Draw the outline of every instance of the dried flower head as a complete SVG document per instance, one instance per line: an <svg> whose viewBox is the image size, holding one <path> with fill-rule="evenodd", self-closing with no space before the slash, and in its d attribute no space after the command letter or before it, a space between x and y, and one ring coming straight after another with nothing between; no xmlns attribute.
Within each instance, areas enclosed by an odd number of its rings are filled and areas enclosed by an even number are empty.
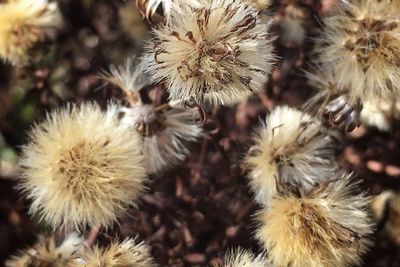
<svg viewBox="0 0 400 267"><path fill-rule="evenodd" d="M0 4L0 56L14 65L23 65L28 63L31 55L31 51L38 43L43 41L47 38L53 37L62 24L62 18L56 2L49 2L46 0L9 0L8 2Z"/></svg>
<svg viewBox="0 0 400 267"><path fill-rule="evenodd" d="M318 51L321 62L332 71L340 88L348 92L350 101L355 105L366 99L382 98L387 99L394 98L400 95L400 70L397 63L400 59L400 31L399 18L390 14L384 1L356 0L354 1L341 1L338 12L331 16L324 19L324 23L326 27L322 33L321 40L324 44Z"/></svg>
<svg viewBox="0 0 400 267"><path fill-rule="evenodd" d="M97 245L93 248L84 248L75 253L73 259L69 265L69 267L98 267L102 266L109 267L155 267L155 265L144 243L136 244L134 240L130 239L127 239L119 243L112 243L108 248L99 248Z"/></svg>
<svg viewBox="0 0 400 267"><path fill-rule="evenodd" d="M56 246L56 242L54 236L40 236L38 243L33 246L33 247L20 252L18 255L14 256L9 260L5 264L6 267L41 267L45 266L58 267L65 267L73 253L77 250L82 241L82 239L75 234L71 234L58 246Z"/></svg>
<svg viewBox="0 0 400 267"><path fill-rule="evenodd" d="M143 188L143 183L145 176L144 161L140 146L140 138L120 123L118 118L119 106L115 105L109 105L108 110L103 113L96 104L85 104L80 107L69 107L57 110L49 114L44 122L35 126L30 135L31 142L24 147L21 163L23 170L23 175L21 179L21 187L32 201L30 212L39 214L54 227L79 228L86 225L99 226L108 226L120 216L126 212L128 207L134 205Z"/></svg>
<svg viewBox="0 0 400 267"><path fill-rule="evenodd" d="M267 76L271 71L273 59L271 40L268 35L271 19L265 24L261 23L257 10L240 1L230 0L213 0L204 2L201 8L188 2L177 4L171 11L171 16L167 23L154 31L155 37L154 44L146 48L147 52L142 60L153 82L167 81L169 95L171 100L192 101L199 103L205 101L217 104L233 104L245 99L255 91L262 89L262 84L267 81Z"/></svg>
<svg viewBox="0 0 400 267"><path fill-rule="evenodd" d="M250 251L246 251L241 249L237 249L228 253L228 254L225 258L224 264L219 266L222 267L267 267L271 266L267 260L264 255L260 255L256 256L251 253Z"/></svg>
<svg viewBox="0 0 400 267"><path fill-rule="evenodd" d="M367 251L370 244L368 237L372 232L371 222L367 210L369 199L362 194L353 194L357 184L351 184L349 175L343 173L338 175L335 181L317 187L306 195L281 194L271 199L264 211L258 214L259 228L256 233L256 237L268 252L269 258L273 266L284 266L301 267L305 266L320 267L353 266L361 263L361 256Z"/></svg>
<svg viewBox="0 0 400 267"><path fill-rule="evenodd" d="M303 190L308 191L314 188L315 186L329 178L336 171L335 151L334 142L332 138L325 133L321 123L306 114L291 108L285 106L281 106L274 109L270 115L266 118L266 123L257 133L254 139L255 143L251 149L246 159L246 163L250 170L250 185L255 195L255 200L261 204L265 204L276 192L276 186L279 184L288 184L301 187Z"/></svg>
<svg viewBox="0 0 400 267"><path fill-rule="evenodd" d="M163 105L156 107L151 104L147 104L143 103L139 92L146 84L146 78L141 68L135 69L131 58L125 65L118 68L114 66L111 67L110 72L103 75L108 82L118 86L124 91L126 99L130 106L121 108L122 116L122 123L140 134L142 138L143 149L147 163L147 168L148 173L156 173L172 167L185 160L190 151L187 147L188 142L197 141L202 135L202 129L196 121L199 117L198 112L194 109L184 109L167 105Z"/></svg>

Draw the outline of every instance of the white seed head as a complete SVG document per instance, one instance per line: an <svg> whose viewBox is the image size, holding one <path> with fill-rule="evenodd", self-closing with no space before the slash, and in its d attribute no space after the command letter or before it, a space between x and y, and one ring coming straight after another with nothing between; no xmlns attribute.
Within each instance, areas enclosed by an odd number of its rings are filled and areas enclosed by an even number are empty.
<svg viewBox="0 0 400 267"><path fill-rule="evenodd" d="M291 108L285 106L281 106L274 109L270 115L266 117L266 123L259 129L254 138L255 143L245 160L250 170L250 185L255 195L255 200L261 204L265 204L276 192L277 185L282 184L289 184L300 188L305 191L309 191L317 185L329 179L335 171L337 167L335 159L335 151L333 139L325 133L320 122L306 114Z"/></svg>
<svg viewBox="0 0 400 267"><path fill-rule="evenodd" d="M355 1L342 1L336 13L324 19L325 28L321 35L321 41L324 45L317 51L321 62L333 73L339 88L348 92L349 98L353 103L362 102L366 99L382 98L387 99L394 98L400 95L400 69L396 63L400 61L400 17L391 15L383 1L357 0Z"/></svg>
<svg viewBox="0 0 400 267"><path fill-rule="evenodd" d="M5 267L40 267L44 266L61 267L66 267L70 259L70 258L83 242L83 239L76 234L77 233L72 233L66 237L64 241L57 247L54 236L40 236L38 242L32 247L20 252L18 255L14 256L5 263Z"/></svg>
<svg viewBox="0 0 400 267"><path fill-rule="evenodd" d="M271 42L268 32L271 24L271 19L265 24L261 23L259 15L256 9L242 2L233 0L213 0L204 2L200 8L187 2L178 4L172 9L170 18L166 24L154 30L155 38L152 45L148 45L146 54L142 59L143 63L153 82L167 81L169 95L171 100L194 101L198 103L205 101L215 104L232 104L244 100L254 92L262 89L272 68L274 57L272 53Z"/></svg>
<svg viewBox="0 0 400 267"><path fill-rule="evenodd" d="M30 50L34 48L37 44L43 41L47 38L52 38L62 25L62 18L56 2L49 2L46 0L9 0L8 2L0 4L0 57L14 65L24 65L28 63L30 59Z"/></svg>
<svg viewBox="0 0 400 267"><path fill-rule="evenodd" d="M92 248L83 248L75 253L71 262L67 267L98 267L102 266L109 267L156 267L144 243L136 244L133 239L127 239L119 243L117 242L112 243L108 248L100 248L96 246Z"/></svg>
<svg viewBox="0 0 400 267"><path fill-rule="evenodd" d="M140 137L121 124L118 118L119 106L111 104L106 112L102 112L99 106L92 104L85 104L80 107L68 107L54 111L48 115L46 120L40 124L36 125L30 135L30 143L24 147L21 162L23 173L20 186L32 202L30 213L37 213L54 227L79 228L89 225L106 227L113 223L117 218L125 213L130 206L134 206L137 199L143 189L143 182L145 177L144 160L140 144Z"/></svg>
<svg viewBox="0 0 400 267"><path fill-rule="evenodd" d="M235 249L237 250L230 251L225 258L223 265L219 265L218 267L272 267L269 263L265 257L266 256L261 254L257 256L256 256L252 253L249 251L244 250L240 249Z"/></svg>
<svg viewBox="0 0 400 267"><path fill-rule="evenodd" d="M318 267L354 266L361 264L361 256L367 251L370 244L368 237L372 232L372 224L367 211L369 199L362 194L353 194L358 184L351 184L350 175L338 173L336 181L318 187L308 194L301 196L288 195L283 194L272 198L265 209L258 214L259 227L256 233L256 237L268 252L269 259L273 266L284 266L301 267L305 266Z"/></svg>

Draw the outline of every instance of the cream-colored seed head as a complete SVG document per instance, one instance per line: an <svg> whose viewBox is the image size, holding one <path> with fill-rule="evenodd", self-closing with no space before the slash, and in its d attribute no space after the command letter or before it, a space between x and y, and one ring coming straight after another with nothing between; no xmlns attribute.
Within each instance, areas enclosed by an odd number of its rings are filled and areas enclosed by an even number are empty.
<svg viewBox="0 0 400 267"><path fill-rule="evenodd" d="M262 25L257 10L240 1L230 0L213 0L208 2L204 1L201 8L188 2L175 5L166 24L154 30L155 38L152 45L147 47L147 51L142 60L153 82L167 81L169 95L171 100L202 102L210 102L214 104L232 104L244 100L254 92L262 89L272 68L274 57L272 53L271 40L268 33L271 21Z"/></svg>
<svg viewBox="0 0 400 267"><path fill-rule="evenodd" d="M274 109L271 114L267 117L265 125L259 129L254 139L255 143L245 160L250 170L250 185L255 195L255 200L261 204L267 203L269 199L276 194L277 185L282 184L288 184L301 187L305 191L309 191L317 185L329 179L335 171L337 166L335 159L335 151L333 139L326 135L320 122L314 119L308 115L299 111L285 106L281 106Z"/></svg>
<svg viewBox="0 0 400 267"><path fill-rule="evenodd" d="M20 186L32 202L30 212L39 214L54 227L71 228L80 228L86 225L107 227L123 214L133 205L143 189L143 182L145 177L144 160L140 146L140 138L120 123L118 118L119 106L111 104L106 112L102 112L99 106L92 104L85 104L80 107L69 107L57 110L49 114L44 122L35 126L30 135L30 143L24 147L21 162L23 173Z"/></svg>
<svg viewBox="0 0 400 267"><path fill-rule="evenodd" d="M367 210L369 199L361 194L352 194L357 184L351 184L349 175L339 174L336 181L316 188L307 195L297 196L288 194L284 195L279 195L271 199L264 211L258 214L259 227L256 233L256 237L267 251L272 265L278 267L302 267L306 266L313 267L321 267L352 266L360 264L362 255L367 251L370 244L368 237L372 232L372 226Z"/></svg>
<svg viewBox="0 0 400 267"><path fill-rule="evenodd" d="M83 240L75 234L71 234L57 247L54 236L40 236L38 243L33 246L33 247L20 252L19 255L13 256L10 260L6 261L5 266L8 267L41 267L45 266L58 267L66 267L70 259L74 252L78 249L81 244Z"/></svg>
<svg viewBox="0 0 400 267"><path fill-rule="evenodd" d="M99 248L97 245L93 248L84 248L75 253L68 267L116 267L156 267L144 243L136 244L134 240L130 239L127 239L122 242L112 244L106 248Z"/></svg>
<svg viewBox="0 0 400 267"><path fill-rule="evenodd" d="M240 249L238 249L228 253L228 254L225 258L223 265L218 265L218 267L269 267L271 266L267 260L264 255L260 255L256 256L254 255L249 251L244 250Z"/></svg>
<svg viewBox="0 0 400 267"><path fill-rule="evenodd" d="M199 117L198 112L194 109L183 109L172 105L168 107L160 109L150 104L144 104L142 100L139 91L146 85L146 77L143 73L143 66L134 69L133 59L129 59L124 66L116 67L112 66L109 72L104 76L107 81L121 88L124 92L131 107L121 107L122 119L122 123L140 134L146 161L146 168L148 173L157 173L173 167L184 160L190 153L186 143L197 141L202 135L202 129L197 122Z"/></svg>
<svg viewBox="0 0 400 267"><path fill-rule="evenodd" d="M0 57L14 65L24 65L28 63L30 59L30 50L39 43L47 38L52 38L62 25L62 18L56 2L49 2L46 0L11 0L0 5Z"/></svg>
<svg viewBox="0 0 400 267"><path fill-rule="evenodd" d="M320 61L332 71L340 88L348 92L350 101L356 104L365 100L377 98L388 99L394 98L400 95L400 69L396 63L400 60L400 17L396 17L389 13L388 8L383 1L358 0L354 1L342 1L336 13L324 19L325 28L321 36L321 42L325 44L318 50Z"/></svg>

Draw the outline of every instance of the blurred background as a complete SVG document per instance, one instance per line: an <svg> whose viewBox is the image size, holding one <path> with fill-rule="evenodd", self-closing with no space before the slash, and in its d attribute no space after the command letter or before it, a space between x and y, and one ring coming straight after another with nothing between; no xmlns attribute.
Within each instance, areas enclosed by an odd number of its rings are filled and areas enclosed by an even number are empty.
<svg viewBox="0 0 400 267"><path fill-rule="evenodd" d="M142 198L138 210L134 210L115 227L100 233L99 242L105 242L116 234L123 238L127 236L135 236L145 241L159 266L202 266L218 263L229 248L240 246L257 252L262 251L252 236L255 228L253 216L260 208L251 199L243 166L241 160L248 149L252 130L258 126L260 120L276 105L285 104L298 108L314 93L303 74L309 68L315 39L320 29L320 18L332 9L335 0L284 0L272 2L269 11L262 11L262 16L274 16L273 36L277 37L274 44L279 59L269 81L264 90L247 101L232 108L220 107L212 110L209 118L216 123L209 131L209 136L192 145L191 155L184 164L159 176L150 177L149 190ZM28 204L15 189L19 152L27 137L26 133L34 122L42 119L46 111L69 102L79 103L92 100L104 104L111 98L119 98L118 91L104 86L97 73L109 65L123 63L130 54L140 56L143 45L151 39L150 27L136 8L134 1L110 0L58 0L66 24L54 43L50 44L40 63L24 68L14 68L0 61L0 265L12 253L34 242L36 234L50 230L48 226L26 213ZM343 138L338 157L343 167L365 179L363 184L373 197L372 206L377 225L374 248L366 255L364 266L400 266L400 194L400 138L399 123L394 116L389 116L390 130L383 132L373 127L362 126Z"/></svg>

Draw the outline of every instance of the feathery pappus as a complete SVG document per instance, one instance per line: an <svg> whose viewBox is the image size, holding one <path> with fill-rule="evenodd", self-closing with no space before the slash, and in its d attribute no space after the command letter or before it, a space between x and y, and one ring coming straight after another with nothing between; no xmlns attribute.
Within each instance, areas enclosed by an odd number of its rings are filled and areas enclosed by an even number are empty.
<svg viewBox="0 0 400 267"><path fill-rule="evenodd" d="M311 191L305 194L294 194L290 192L282 192L268 202L264 210L257 215L257 220L259 227L256 231L256 237L267 252L272 265L281 267L285 266L300 267L306 266L318 267L352 266L361 264L361 257L368 250L370 243L369 236L373 233L372 221L369 217L368 211L369 199L363 194L354 193L358 183L352 183L351 176L345 173L338 172L332 180L316 187Z"/></svg>
<svg viewBox="0 0 400 267"><path fill-rule="evenodd" d="M67 236L61 244L56 245L55 236L47 236L45 235L39 236L39 241L31 248L22 251L17 255L6 261L5 266L8 267L41 267L46 266L59 267L63 267L68 266L71 257L78 249L82 244L83 239L79 237L76 233L72 233Z"/></svg>
<svg viewBox="0 0 400 267"><path fill-rule="evenodd" d="M132 239L126 239L121 242L114 242L106 248L101 248L96 245L92 248L82 247L75 253L68 267L98 267L102 266L109 267L156 267L144 243L137 243Z"/></svg>
<svg viewBox="0 0 400 267"><path fill-rule="evenodd" d="M199 119L199 114L194 108L184 109L170 103L165 105L157 106L151 103L143 103L139 92L147 83L146 77L141 67L134 68L133 60L129 59L124 65L119 67L111 66L110 71L103 74L103 77L106 81L119 87L124 93L129 106L119 109L123 115L122 119L122 123L140 134L142 142L143 149L147 163L147 173L156 173L173 167L186 159L190 152L186 143L196 141L202 136L203 130L197 122Z"/></svg>
<svg viewBox="0 0 400 267"><path fill-rule="evenodd" d="M395 62L400 62L400 17L392 14L387 5L387 1L354 0L356 1L341 1L335 13L324 19L325 28L321 33L321 40L322 46L316 50L320 62L333 73L338 87L347 92L349 100L352 104L357 105L361 102L377 98L386 99L397 98L400 94L400 68Z"/></svg>
<svg viewBox="0 0 400 267"><path fill-rule="evenodd" d="M144 167L145 163L141 147L139 135L130 131L126 126L122 125L118 118L119 106L111 103L104 113L99 106L93 103L87 103L80 106L70 106L50 112L42 123L35 125L29 136L31 141L22 149L21 165L23 174L20 180L20 188L32 202L29 213L37 213L53 227L70 228L80 229L88 225L108 227L120 216L124 215L130 207L135 206L137 200L144 188L144 183L146 175Z"/></svg>
<svg viewBox="0 0 400 267"><path fill-rule="evenodd" d="M323 127L320 122L307 114L286 106L281 106L275 108L267 117L265 123L256 133L254 137L254 144L251 148L245 160L250 172L249 177L249 181L251 188L254 192L256 201L262 204L267 203L276 193L276 189L279 184L287 184L300 187L305 191L309 191L319 184L324 182L331 177L336 170L337 166L335 159L335 147L333 138L326 134Z"/></svg>
<svg viewBox="0 0 400 267"><path fill-rule="evenodd" d="M56 2L50 2L46 0L10 0L4 3L0 3L0 57L14 65L25 65L29 63L32 55L32 50L40 43L54 37L57 32L61 27L63 22L62 17Z"/></svg>
<svg viewBox="0 0 400 267"><path fill-rule="evenodd" d="M241 249L236 249L229 252L228 253L225 257L224 262L222 265L218 265L215 267L272 267L267 260L264 255L261 254L256 256L252 252Z"/></svg>
<svg viewBox="0 0 400 267"><path fill-rule="evenodd" d="M241 1L229 0L212 0L208 1L201 1L200 7L189 2L178 2L171 11L170 18L165 24L153 30L155 37L152 45L148 46L142 60L153 83L166 82L170 100L175 101L231 105L245 100L255 92L262 89L272 69L274 58L271 43L273 39L269 35L271 18L265 24L261 22L259 14L256 9Z"/></svg>

